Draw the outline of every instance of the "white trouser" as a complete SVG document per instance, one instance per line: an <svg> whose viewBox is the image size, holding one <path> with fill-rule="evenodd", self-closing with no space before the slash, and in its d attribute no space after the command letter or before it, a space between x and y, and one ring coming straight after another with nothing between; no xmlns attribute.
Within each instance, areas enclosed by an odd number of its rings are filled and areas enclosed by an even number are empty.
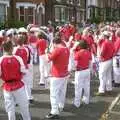
<svg viewBox="0 0 120 120"><path fill-rule="evenodd" d="M29 64L28 67L28 71L29 81L28 86L29 84L32 89L33 87L33 64Z"/></svg>
<svg viewBox="0 0 120 120"><path fill-rule="evenodd" d="M84 90L83 97L83 99L82 99L85 104L89 104L90 92L90 69L85 69L87 70L77 71L75 73L75 94L74 103L76 107L79 107L81 103L80 103L82 95L82 90Z"/></svg>
<svg viewBox="0 0 120 120"><path fill-rule="evenodd" d="M45 77L47 77L49 73L48 69L50 69L48 67L49 65L45 57L45 53L44 55L39 56L39 63L40 61L39 65L40 77L40 84L46 84Z"/></svg>
<svg viewBox="0 0 120 120"><path fill-rule="evenodd" d="M52 77L50 81L50 94L51 108L51 114L59 114L59 108L64 108L65 99L66 95L67 83L67 78L66 77L62 78L60 78Z"/></svg>
<svg viewBox="0 0 120 120"><path fill-rule="evenodd" d="M113 71L114 79L115 83L118 83L119 85L120 81L120 56L115 56L113 59ZM119 61L119 66L117 66L117 58Z"/></svg>
<svg viewBox="0 0 120 120"><path fill-rule="evenodd" d="M33 73L30 73L29 68L28 71L23 77L23 81L25 86L25 89L27 97L28 100L33 99L33 96L31 94L31 90L32 84L31 77L30 79L31 75L29 75Z"/></svg>
<svg viewBox="0 0 120 120"><path fill-rule="evenodd" d="M15 104L17 103L19 105L21 114L23 118L23 120L31 120L31 119L29 111L29 107L27 98L26 93L24 87L23 87L19 89L14 91L9 92L5 90L3 90L4 97L5 101L5 105L6 111L8 114L8 120L16 120L15 113Z"/></svg>
<svg viewBox="0 0 120 120"><path fill-rule="evenodd" d="M37 49L34 43L32 44L31 42L31 45L33 49L33 62L36 63L37 63L38 59L37 61L38 52L37 54Z"/></svg>
<svg viewBox="0 0 120 120"><path fill-rule="evenodd" d="M106 91L111 91L112 89L112 59L111 59L103 62L101 62L99 64L99 78L100 82L99 91L100 93L104 93L106 89Z"/></svg>
<svg viewBox="0 0 120 120"><path fill-rule="evenodd" d="M70 51L69 63L68 66L68 71L70 71L75 70L75 66L74 55L72 49Z"/></svg>

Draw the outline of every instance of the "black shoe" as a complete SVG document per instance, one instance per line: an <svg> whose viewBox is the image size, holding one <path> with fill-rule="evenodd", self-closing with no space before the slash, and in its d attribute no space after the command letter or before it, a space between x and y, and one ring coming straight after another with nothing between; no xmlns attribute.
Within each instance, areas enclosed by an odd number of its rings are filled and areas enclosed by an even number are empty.
<svg viewBox="0 0 120 120"><path fill-rule="evenodd" d="M43 83L39 83L40 86L45 86L45 84Z"/></svg>
<svg viewBox="0 0 120 120"><path fill-rule="evenodd" d="M34 102L33 98L32 100L31 98L29 101L30 104L33 104Z"/></svg>
<svg viewBox="0 0 120 120"><path fill-rule="evenodd" d="M59 115L54 114L56 115L50 113L49 114L45 116L45 118L50 119L59 119Z"/></svg>
<svg viewBox="0 0 120 120"><path fill-rule="evenodd" d="M20 105L16 104L14 105L17 107Z"/></svg>
<svg viewBox="0 0 120 120"><path fill-rule="evenodd" d="M111 91L106 91L106 95L112 95L114 93Z"/></svg>
<svg viewBox="0 0 120 120"><path fill-rule="evenodd" d="M114 82L113 87L120 87L120 83L115 83Z"/></svg>

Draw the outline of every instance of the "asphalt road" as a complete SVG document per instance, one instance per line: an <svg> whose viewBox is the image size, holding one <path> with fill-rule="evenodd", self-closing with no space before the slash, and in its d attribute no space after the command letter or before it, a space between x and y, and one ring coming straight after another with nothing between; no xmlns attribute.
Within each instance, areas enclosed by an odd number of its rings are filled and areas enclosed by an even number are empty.
<svg viewBox="0 0 120 120"><path fill-rule="evenodd" d="M74 97L74 85L70 82L74 79L72 78L69 80L67 92L67 97L64 111L62 112L59 120L100 120L101 116L106 112L113 99L116 97L120 90L120 88L114 88L113 91L112 95L108 95L103 97L97 96L94 95L95 91L96 93L98 88L99 82L98 80L91 80L91 93L90 104L88 105L82 105L79 109L75 108L72 104L72 101ZM32 120L46 120L44 116L50 112L50 104L49 93L49 89L40 88L40 87L38 84L39 80L39 76L38 65L35 65L34 68L34 87L32 93L34 97L35 101L31 106L30 104L30 110L32 118ZM7 115L4 108L4 102L2 94L2 91L0 91L0 120L7 120ZM20 116L21 115L17 115L17 120L19 120ZM19 112L19 108L16 108L18 112Z"/></svg>

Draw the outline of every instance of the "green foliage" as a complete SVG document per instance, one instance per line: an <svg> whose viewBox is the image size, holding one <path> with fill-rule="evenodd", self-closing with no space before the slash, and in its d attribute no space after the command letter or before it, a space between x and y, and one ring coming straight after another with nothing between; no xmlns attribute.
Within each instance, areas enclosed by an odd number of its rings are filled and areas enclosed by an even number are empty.
<svg viewBox="0 0 120 120"><path fill-rule="evenodd" d="M2 22L0 24L0 30L5 28L5 24L6 23Z"/></svg>
<svg viewBox="0 0 120 120"><path fill-rule="evenodd" d="M96 16L96 17L90 19L90 22L93 23L99 24L101 21L101 17L100 16Z"/></svg>
<svg viewBox="0 0 120 120"><path fill-rule="evenodd" d="M24 27L25 25L25 23L21 21L9 20L5 22L5 27L10 28L15 28Z"/></svg>
<svg viewBox="0 0 120 120"><path fill-rule="evenodd" d="M7 21L1 22L0 25L0 29L11 28L15 28L24 27L25 25L25 23L21 21L9 20Z"/></svg>

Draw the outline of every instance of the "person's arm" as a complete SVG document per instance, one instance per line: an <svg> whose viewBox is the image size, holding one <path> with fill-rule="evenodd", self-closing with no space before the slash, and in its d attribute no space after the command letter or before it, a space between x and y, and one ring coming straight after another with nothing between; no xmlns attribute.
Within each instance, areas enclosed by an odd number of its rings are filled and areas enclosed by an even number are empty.
<svg viewBox="0 0 120 120"><path fill-rule="evenodd" d="M17 56L13 56L19 61L20 65L20 71L24 74L26 74L28 71L25 66L21 57Z"/></svg>

